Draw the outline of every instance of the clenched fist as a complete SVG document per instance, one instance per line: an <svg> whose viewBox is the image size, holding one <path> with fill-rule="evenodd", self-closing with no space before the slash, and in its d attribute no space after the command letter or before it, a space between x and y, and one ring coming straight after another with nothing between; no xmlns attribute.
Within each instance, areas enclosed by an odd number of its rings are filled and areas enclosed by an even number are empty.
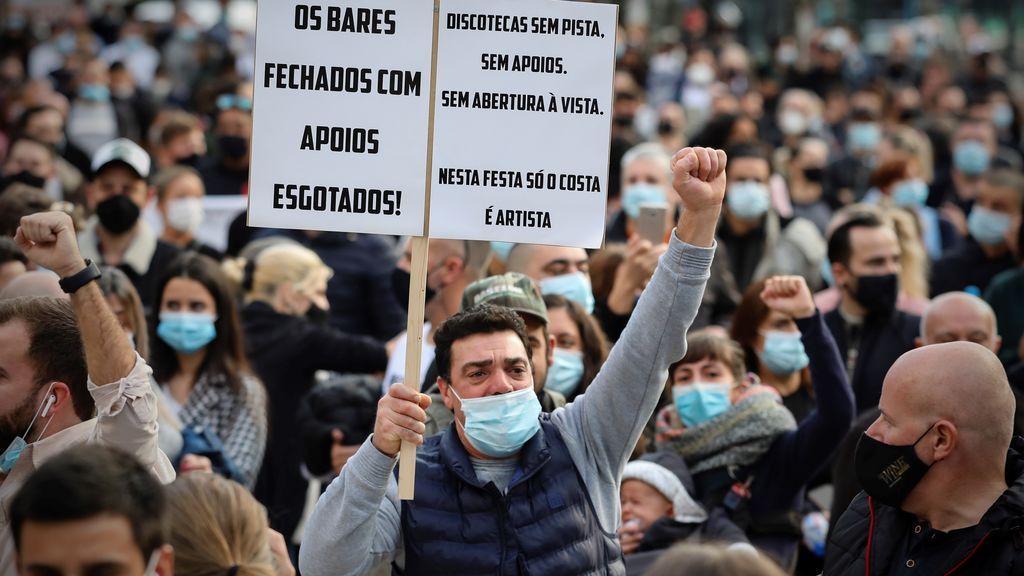
<svg viewBox="0 0 1024 576"><path fill-rule="evenodd" d="M768 308L795 318L807 318L815 315L816 309L814 301L805 279L800 276L777 276L768 279L761 294L761 299Z"/></svg>
<svg viewBox="0 0 1024 576"><path fill-rule="evenodd" d="M33 214L22 218L14 239L26 257L37 265L50 270L62 277L70 276L84 269L85 263L79 252L76 233L71 217L63 212L54 211Z"/></svg>
<svg viewBox="0 0 1024 576"><path fill-rule="evenodd" d="M672 158L673 186L680 199L685 210L696 212L719 209L723 202L726 185L725 169L727 161L725 151L709 148L687 147L678 151Z"/></svg>
<svg viewBox="0 0 1024 576"><path fill-rule="evenodd" d="M399 453L402 440L418 445L422 445L424 438L426 415L425 409L431 405L431 398L425 394L421 394L402 384L396 384L391 387L386 395L379 401L372 440L372 444L383 454L393 457Z"/></svg>

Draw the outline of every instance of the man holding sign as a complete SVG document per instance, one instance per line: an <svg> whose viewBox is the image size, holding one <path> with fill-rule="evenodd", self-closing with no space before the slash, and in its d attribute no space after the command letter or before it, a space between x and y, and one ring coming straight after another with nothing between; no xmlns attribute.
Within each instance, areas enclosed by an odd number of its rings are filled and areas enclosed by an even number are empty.
<svg viewBox="0 0 1024 576"><path fill-rule="evenodd" d="M308 524L300 556L300 570L308 576L364 574L380 564L394 561L406 574L624 574L621 551L615 535L619 521L619 480L624 466L660 397L668 364L684 355L686 332L699 307L714 252L714 234L725 190L725 152L704 148L684 148L673 157L674 186L684 208L668 248L612 355L585 394L563 409L541 417L532 382L527 341L522 321L508 309L486 306L469 309L449 319L436 335L439 384L445 403L456 412L456 424L424 444L423 432L429 398L404 385L395 385L379 403L374 433L360 448L320 500ZM399 501L394 471L402 440L422 445L417 454L418 495L414 501Z"/></svg>

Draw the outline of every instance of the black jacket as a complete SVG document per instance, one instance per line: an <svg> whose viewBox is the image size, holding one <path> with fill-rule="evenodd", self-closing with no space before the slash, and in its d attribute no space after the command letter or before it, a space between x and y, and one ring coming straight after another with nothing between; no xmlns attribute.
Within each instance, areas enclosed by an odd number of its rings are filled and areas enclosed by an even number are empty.
<svg viewBox="0 0 1024 576"><path fill-rule="evenodd" d="M315 324L304 318L277 313L265 302L253 302L243 307L242 314L249 358L268 391L269 423L268 445L255 490L256 496L268 509L271 526L290 540L300 518L305 499L306 483L300 472L303 458L303 444L297 417L301 398L312 389L316 370L362 373L384 372L388 356L383 345L370 338L345 334L325 325Z"/></svg>
<svg viewBox="0 0 1024 576"><path fill-rule="evenodd" d="M331 377L318 383L302 400L297 421L302 431L304 450L304 463L312 475L321 476L332 472L331 449L334 443L332 433L336 429L343 433L342 445L359 446L373 432L377 403L381 395L380 380L370 375L344 375L329 373Z"/></svg>
<svg viewBox="0 0 1024 576"><path fill-rule="evenodd" d="M904 353L914 348L914 341L919 332L920 317L897 310L887 319L865 319L853 377L851 384L855 397L858 414L870 409L877 407L884 378L892 364ZM837 308L825 315L825 321L839 348L844 365L848 360L847 324Z"/></svg>
<svg viewBox="0 0 1024 576"><path fill-rule="evenodd" d="M933 264L930 281L932 297L952 291L961 291L974 286L979 294L984 292L990 282L997 274L1016 267L1014 255L1010 252L992 260L986 256L981 247L973 238L969 237L964 241L944 254Z"/></svg>
<svg viewBox="0 0 1024 576"><path fill-rule="evenodd" d="M1020 452L1024 445L1024 439L1016 438L1007 458L1006 474L1009 487L975 526L949 533L949 546L943 548L939 574L991 576L1024 574L1024 461ZM875 502L862 492L842 517L830 537L825 562L824 576L861 576L886 575L894 565L903 567L904 559L898 556L906 535L916 524L915 517L900 510ZM934 557L925 561L940 561Z"/></svg>

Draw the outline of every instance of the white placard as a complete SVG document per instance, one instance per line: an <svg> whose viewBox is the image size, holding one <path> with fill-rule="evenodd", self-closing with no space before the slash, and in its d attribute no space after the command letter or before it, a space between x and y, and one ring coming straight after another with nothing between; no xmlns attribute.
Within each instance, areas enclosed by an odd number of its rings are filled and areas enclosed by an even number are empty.
<svg viewBox="0 0 1024 576"><path fill-rule="evenodd" d="M543 0L442 0L438 44L430 217L431 237L535 243L599 248L604 237L617 8L613 5Z"/></svg>
<svg viewBox="0 0 1024 576"><path fill-rule="evenodd" d="M252 226L405 235L423 235L433 18L433 3L428 0L375 0L358 5L348 0L304 3L288 0L267 0L258 6L253 131L248 223Z"/></svg>

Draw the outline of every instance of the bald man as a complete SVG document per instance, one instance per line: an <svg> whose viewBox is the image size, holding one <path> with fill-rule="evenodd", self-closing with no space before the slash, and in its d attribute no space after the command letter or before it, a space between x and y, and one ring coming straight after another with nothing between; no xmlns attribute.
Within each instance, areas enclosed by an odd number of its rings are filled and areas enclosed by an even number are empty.
<svg viewBox="0 0 1024 576"><path fill-rule="evenodd" d="M831 533L824 571L825 576L888 574L976 574L989 576L1020 573L1024 563L1024 509L1024 458L1018 451L1024 445L1017 443L1011 451L1014 399L1002 365L991 350L972 342L952 342L924 346L904 354L891 368L883 385L878 419L866 430L856 450L855 469L865 489L854 501Z"/></svg>
<svg viewBox="0 0 1024 576"><path fill-rule="evenodd" d="M996 318L992 309L984 300L963 292L951 292L933 299L923 314L920 324L920 334L915 340L916 347L959 341L978 343L994 353L998 353L1002 341L998 333ZM861 436L879 416L879 410L875 408L861 414L840 446L833 469L834 498L832 508L831 522L834 527L842 514L862 488L855 473L854 453ZM1013 421L1014 436L1024 433L1024 397L1016 389L1010 388L1016 400L1013 405L1017 407Z"/></svg>
<svg viewBox="0 0 1024 576"><path fill-rule="evenodd" d="M31 296L42 296L69 299L68 295L60 288L59 279L54 273L46 271L30 271L19 275L6 284L0 294L0 300Z"/></svg>

